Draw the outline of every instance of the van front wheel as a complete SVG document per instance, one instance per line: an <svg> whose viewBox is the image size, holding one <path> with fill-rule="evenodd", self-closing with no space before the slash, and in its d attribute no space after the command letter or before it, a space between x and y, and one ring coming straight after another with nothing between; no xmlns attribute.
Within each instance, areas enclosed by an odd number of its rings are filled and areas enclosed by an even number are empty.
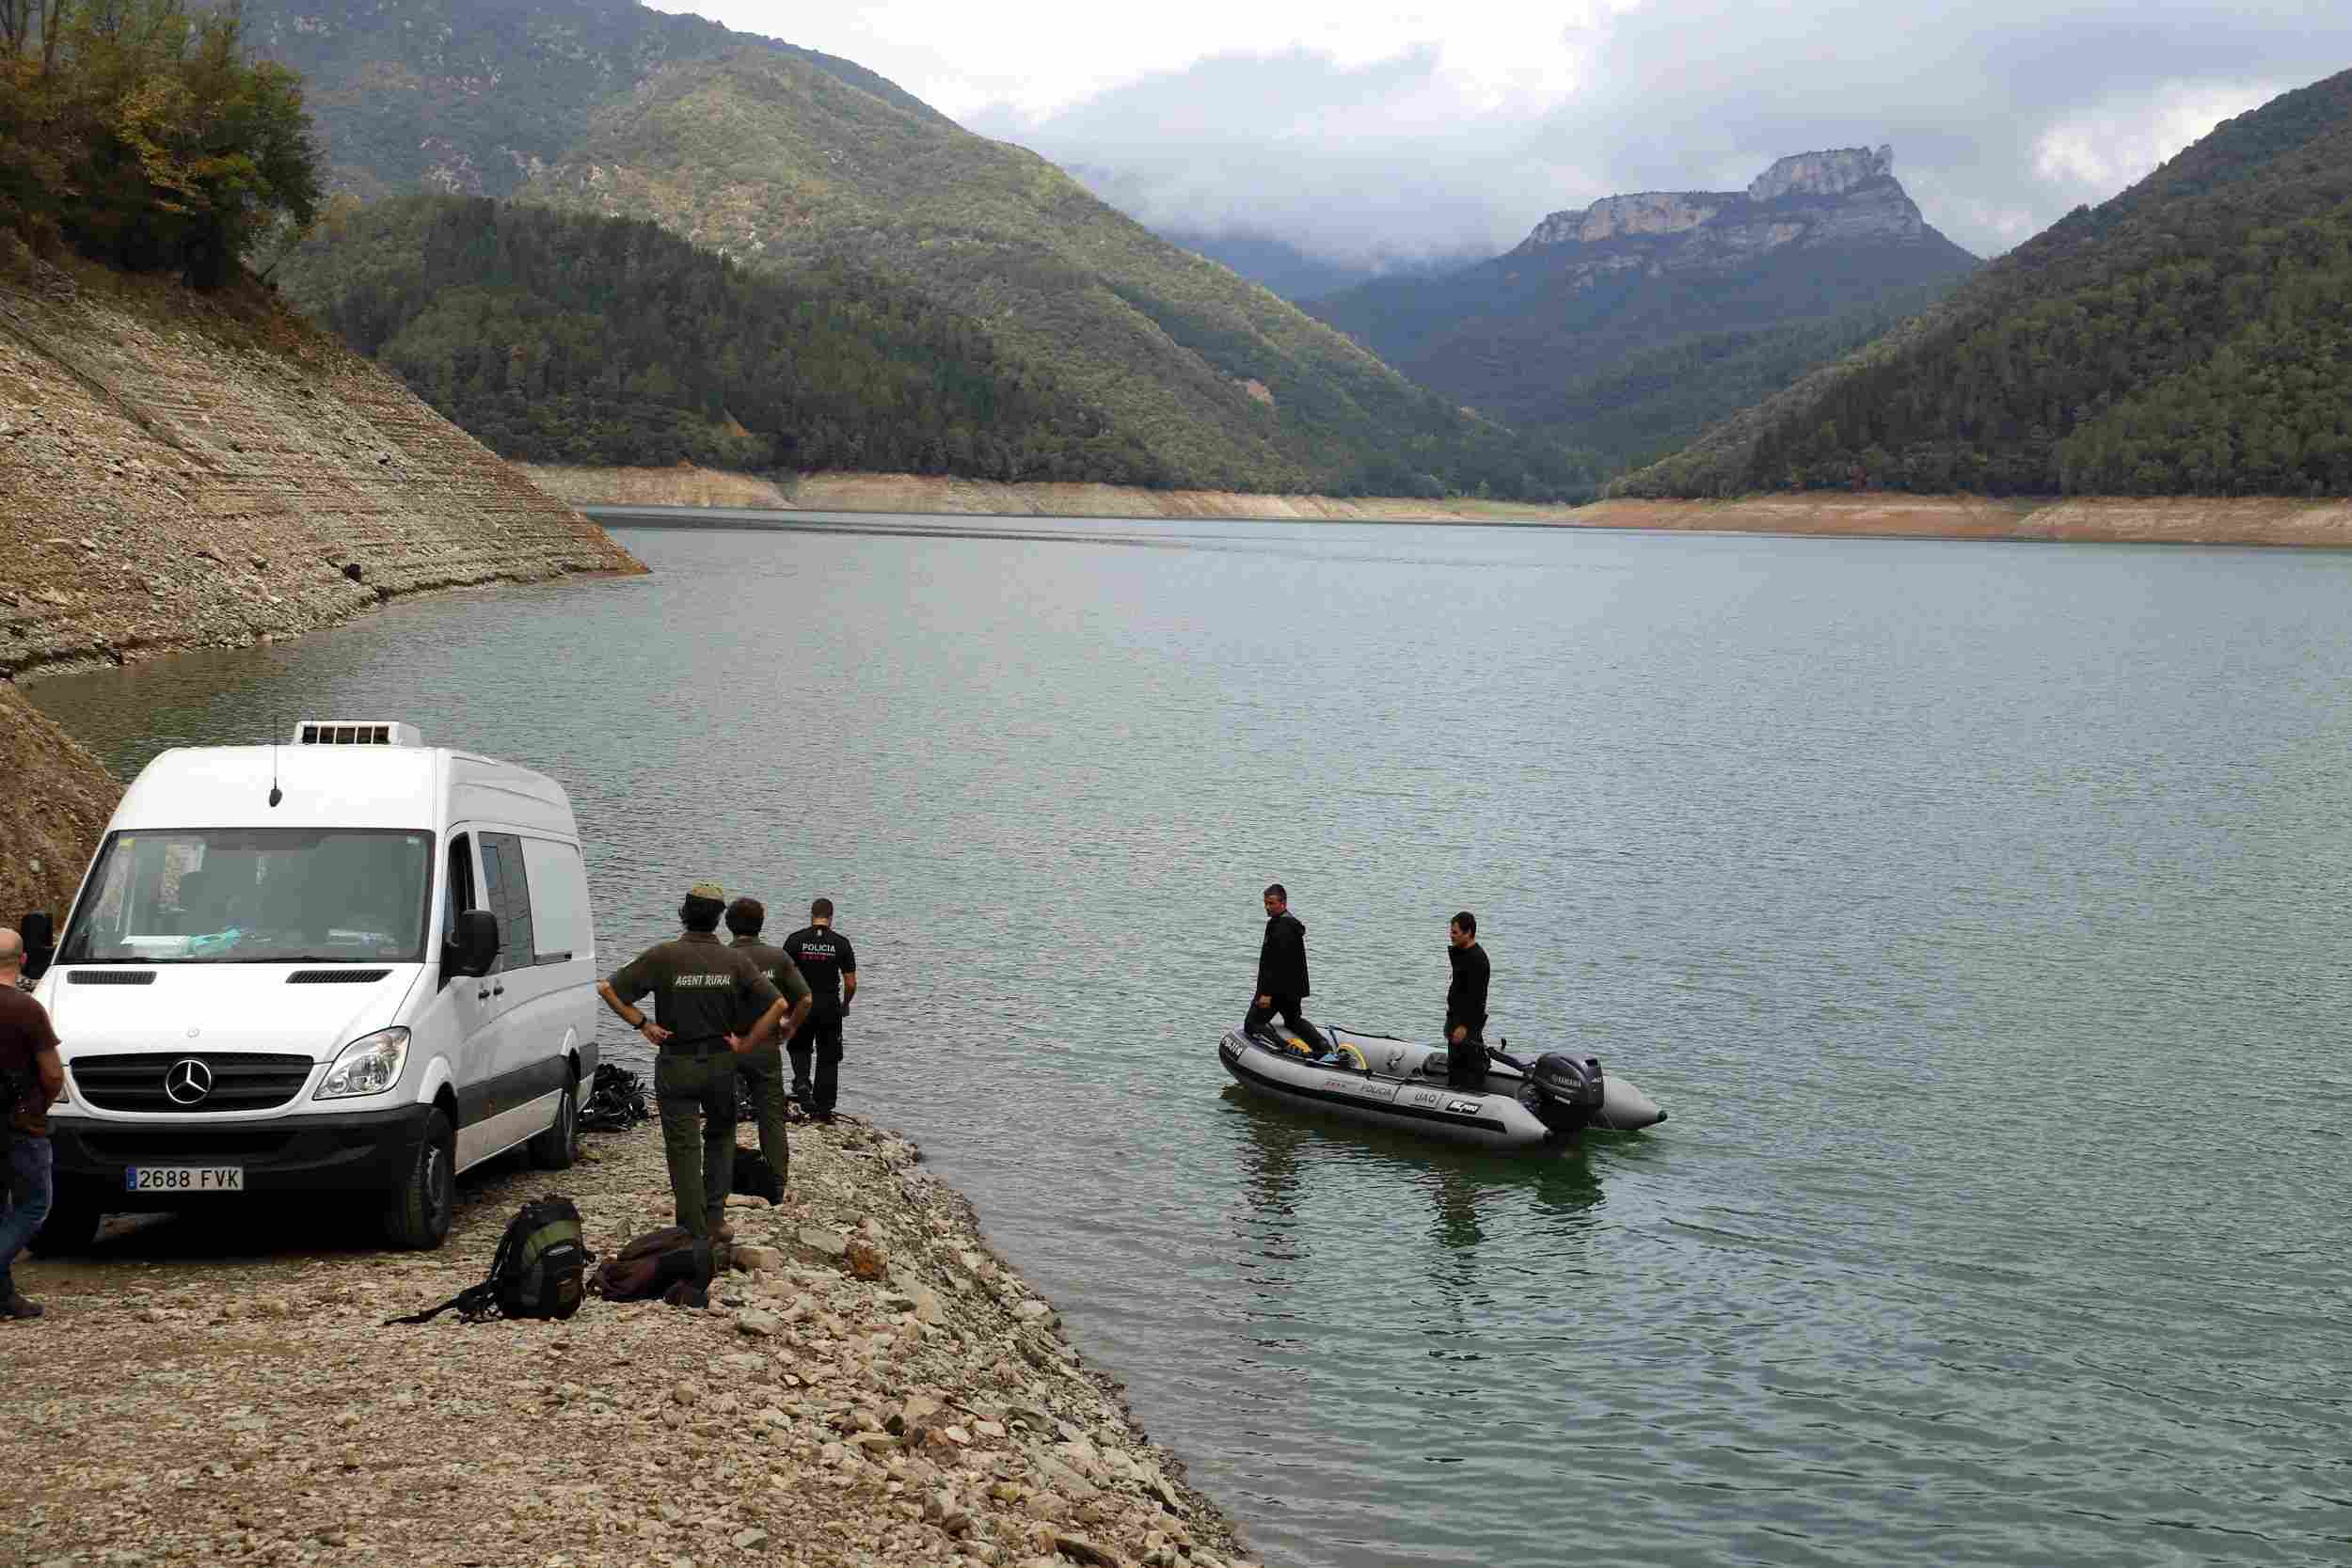
<svg viewBox="0 0 2352 1568"><path fill-rule="evenodd" d="M389 1238L395 1246L411 1250L430 1250L439 1246L450 1229L454 1198L453 1133L445 1114L437 1108L430 1112L405 1180L394 1194L384 1216Z"/></svg>
<svg viewBox="0 0 2352 1568"><path fill-rule="evenodd" d="M577 1069L567 1069L551 1125L548 1131L531 1140L530 1151L533 1164L543 1170L569 1169L578 1158L580 1144Z"/></svg>

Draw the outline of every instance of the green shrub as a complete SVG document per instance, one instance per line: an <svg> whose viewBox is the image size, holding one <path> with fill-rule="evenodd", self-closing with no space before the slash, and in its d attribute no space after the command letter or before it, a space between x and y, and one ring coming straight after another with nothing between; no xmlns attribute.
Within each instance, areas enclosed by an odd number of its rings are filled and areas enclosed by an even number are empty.
<svg viewBox="0 0 2352 1568"><path fill-rule="evenodd" d="M238 7L192 11L182 0L0 0L0 217L40 245L61 239L84 254L131 271L175 271L195 287L218 288L272 228L310 224L320 199L316 158L298 79L283 67L246 60Z"/></svg>

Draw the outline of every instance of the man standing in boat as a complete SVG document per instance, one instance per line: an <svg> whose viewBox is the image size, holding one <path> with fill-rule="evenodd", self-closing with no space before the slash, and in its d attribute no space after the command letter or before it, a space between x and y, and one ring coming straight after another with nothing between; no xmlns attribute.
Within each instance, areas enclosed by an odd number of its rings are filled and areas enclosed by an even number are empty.
<svg viewBox="0 0 2352 1568"><path fill-rule="evenodd" d="M1268 918L1262 945L1255 998L1244 1020L1244 1034L1257 1036L1278 1015L1317 1053L1328 1050L1328 1042L1303 1016L1303 1003L1310 990L1303 922L1289 912L1285 887L1278 882L1264 889L1263 905Z"/></svg>
<svg viewBox="0 0 2352 1568"><path fill-rule="evenodd" d="M1457 1088L1483 1088L1486 1061L1483 1032L1486 1022L1490 966L1486 956L1476 941L1477 921L1473 912L1464 910L1454 916L1449 927L1449 958L1452 974L1446 1000L1445 1033L1449 1054L1449 1085Z"/></svg>

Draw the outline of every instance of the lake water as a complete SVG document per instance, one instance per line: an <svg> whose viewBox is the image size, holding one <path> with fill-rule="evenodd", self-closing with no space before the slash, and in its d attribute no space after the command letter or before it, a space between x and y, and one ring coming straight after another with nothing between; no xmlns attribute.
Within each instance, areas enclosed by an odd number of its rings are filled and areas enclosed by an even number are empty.
<svg viewBox="0 0 2352 1568"><path fill-rule="evenodd" d="M2352 1376L2345 894L2352 876L2352 557L2335 554L1232 523L927 525L852 519L842 532L621 531L656 576L418 600L300 643L36 685L30 694L127 774L164 744L264 738L304 714L386 717L554 773L580 808L608 954L666 935L684 887L706 878L767 897L782 932L816 893L834 896L862 962L843 1104L912 1132L1135 1405L1272 1560L1291 1563L2324 1563L2352 1561ZM1451 912L1474 909L1495 969L1493 1037L1597 1053L1671 1110L1667 1125L1536 1158L1466 1155L1302 1120L1240 1098L1213 1053L1251 990L1263 883L1281 879L1309 927L1316 1017L1435 1038Z"/></svg>

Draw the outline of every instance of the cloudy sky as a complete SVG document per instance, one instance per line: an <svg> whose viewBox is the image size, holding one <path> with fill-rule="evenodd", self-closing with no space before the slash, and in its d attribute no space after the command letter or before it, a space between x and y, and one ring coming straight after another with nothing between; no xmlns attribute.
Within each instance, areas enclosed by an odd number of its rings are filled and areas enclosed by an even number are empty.
<svg viewBox="0 0 2352 1568"><path fill-rule="evenodd" d="M1567 0L1470 9L1421 0L1196 0L1162 8L1054 0L993 7L930 0L842 0L820 9L768 0L656 0L870 66L977 132L1022 143L1114 186L1120 203L1155 226L1277 236L1333 260L1508 248L1546 214L1624 190L1740 188L1779 154L1825 147L1894 144L1897 174L1934 225L1979 254L1997 254L2083 201L2101 201L2225 118L2352 64L2352 4L2342 0Z"/></svg>

